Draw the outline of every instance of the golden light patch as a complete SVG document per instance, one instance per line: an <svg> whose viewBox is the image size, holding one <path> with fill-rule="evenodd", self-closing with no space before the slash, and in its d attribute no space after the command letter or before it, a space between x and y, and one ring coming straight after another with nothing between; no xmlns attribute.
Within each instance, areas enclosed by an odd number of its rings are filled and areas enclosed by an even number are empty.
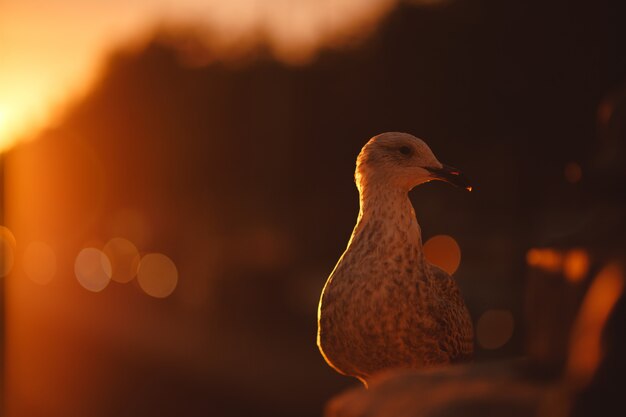
<svg viewBox="0 0 626 417"><path fill-rule="evenodd" d="M86 289L93 292L99 292L108 286L111 279L112 271L111 264L107 256L101 251L95 248L83 248L76 258L74 268L76 277L81 285Z"/></svg>
<svg viewBox="0 0 626 417"><path fill-rule="evenodd" d="M135 245L127 239L121 238L113 238L103 247L103 252L108 258L111 263L111 270L112 272L111 279L120 283L127 283L133 280L136 275L140 260L140 255Z"/></svg>
<svg viewBox="0 0 626 417"><path fill-rule="evenodd" d="M431 238L424 244L423 249L424 254L427 260L452 275L459 267L461 259L461 251L459 246L455 239L447 235L438 235Z"/></svg>
<svg viewBox="0 0 626 417"><path fill-rule="evenodd" d="M137 279L140 287L149 295L158 298L167 298L175 289L178 282L178 271L173 261L165 255L158 253L152 253L146 255L141 259L137 275Z"/></svg>

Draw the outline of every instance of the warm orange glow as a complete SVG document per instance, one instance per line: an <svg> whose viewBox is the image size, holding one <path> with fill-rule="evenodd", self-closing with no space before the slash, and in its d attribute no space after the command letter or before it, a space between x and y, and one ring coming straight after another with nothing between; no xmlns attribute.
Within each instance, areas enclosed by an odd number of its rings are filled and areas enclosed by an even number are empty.
<svg viewBox="0 0 626 417"><path fill-rule="evenodd" d="M93 292L100 292L108 285L111 279L112 272L111 263L105 254L101 251L95 248L86 248L80 251L76 258L74 266L76 277L81 285L86 289Z"/></svg>
<svg viewBox="0 0 626 417"><path fill-rule="evenodd" d="M514 321L513 316L509 310L487 310L478 320L476 328L476 335L479 345L486 349L496 349L501 347L509 341L513 333L514 327Z"/></svg>
<svg viewBox="0 0 626 417"><path fill-rule="evenodd" d="M553 273L557 273L561 271L563 263L563 255L559 252L553 249L547 248L541 249L533 248L528 251L526 255L527 264L534 267Z"/></svg>
<svg viewBox="0 0 626 417"><path fill-rule="evenodd" d="M103 253L107 256L111 263L112 273L111 279L117 282L124 283L130 282L136 275L140 259L139 252L133 243L123 238L113 238L103 247Z"/></svg>
<svg viewBox="0 0 626 417"><path fill-rule="evenodd" d="M565 255L563 265L563 273L568 280L572 282L577 282L584 278L588 272L590 263L589 256L585 250L581 249L572 249Z"/></svg>
<svg viewBox="0 0 626 417"><path fill-rule="evenodd" d="M611 263L603 268L594 280L585 297L573 328L567 367L568 374L572 382L580 388L587 384L592 377L602 358L601 345L601 335L607 320L614 306L622 293L624 285L624 278L622 266L616 263Z"/></svg>
<svg viewBox="0 0 626 417"><path fill-rule="evenodd" d="M0 108L0 153L17 140L32 134L47 124L60 113L62 104L67 103L88 88L98 76L99 68L105 55L116 46L125 45L132 48L145 44L156 27L170 27L175 34L176 28L191 26L199 28L196 32L210 51L212 59L235 59L264 43L276 58L286 62L299 64L309 62L321 47L335 48L352 43L372 32L376 26L397 4L400 0L304 0L296 1L274 0L177 0L139 0L131 2L110 1L88 2L77 0L46 2L34 0L0 2ZM412 4L431 6L445 1L439 0L413 0ZM208 63L206 57L191 56L184 61Z"/></svg>
<svg viewBox="0 0 626 417"><path fill-rule="evenodd" d="M575 162L569 162L565 167L564 171L564 175L567 181L573 184L579 182L582 177L582 170L579 164Z"/></svg>
<svg viewBox="0 0 626 417"><path fill-rule="evenodd" d="M56 272L57 266L57 258L55 253L51 247L45 243L41 242L32 242L26 247L23 258L23 266L25 274L33 281L42 285L49 283L53 278Z"/></svg>
<svg viewBox="0 0 626 417"><path fill-rule="evenodd" d="M458 269L461 258L461 251L459 246L455 239L447 235L438 235L429 239L423 246L424 255L430 263L434 264L441 268L450 274L453 274Z"/></svg>
<svg viewBox="0 0 626 417"><path fill-rule="evenodd" d="M10 147L24 131L23 123L20 123L20 118L16 111L9 111L9 103L5 103L3 98L6 94L3 90L0 96L0 152ZM20 105L16 105L18 109Z"/></svg>
<svg viewBox="0 0 626 417"><path fill-rule="evenodd" d="M140 286L147 294L157 298L163 298L167 297L173 292L177 285L178 281L178 272L176 266L172 260L165 255L158 253L151 253L143 257L140 262L137 274L137 279Z"/></svg>
<svg viewBox="0 0 626 417"><path fill-rule="evenodd" d="M146 18L137 7L125 5L123 10L118 2L106 2L88 3L72 0L61 2L41 2L34 0L26 0L17 2L0 2L0 60L2 67L0 74L0 112L4 115L0 124L0 152L7 149L17 140L29 136L46 125L62 110L60 106L85 90L97 76L98 67L103 56L111 46L133 38L139 29L138 23Z"/></svg>
<svg viewBox="0 0 626 417"><path fill-rule="evenodd" d="M526 260L528 265L551 273L562 273L568 281L575 283L583 279L586 275L589 269L590 261L588 253L583 249L574 249L564 252L549 248L531 248L526 255Z"/></svg>
<svg viewBox="0 0 626 417"><path fill-rule="evenodd" d="M12 232L6 227L0 225L0 277L6 276L11 270L14 264L16 244L16 240Z"/></svg>
<svg viewBox="0 0 626 417"><path fill-rule="evenodd" d="M8 118L6 112L7 111L2 108L0 108L0 138L5 137L3 136L7 135L6 131L8 130L7 126L8 122Z"/></svg>
<svg viewBox="0 0 626 417"><path fill-rule="evenodd" d="M531 248L533 249L528 250L526 254L526 258L527 264L531 266L535 266L539 264L541 255L539 249Z"/></svg>

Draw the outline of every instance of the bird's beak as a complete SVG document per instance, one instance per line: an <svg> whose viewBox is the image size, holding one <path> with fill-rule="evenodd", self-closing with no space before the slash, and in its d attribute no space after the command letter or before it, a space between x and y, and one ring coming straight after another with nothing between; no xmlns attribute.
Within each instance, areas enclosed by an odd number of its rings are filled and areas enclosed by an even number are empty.
<svg viewBox="0 0 626 417"><path fill-rule="evenodd" d="M471 191L472 187L466 177L461 171L456 168L443 164L441 168L426 168L431 174L433 179L440 180L447 182L458 187L466 189L467 191Z"/></svg>

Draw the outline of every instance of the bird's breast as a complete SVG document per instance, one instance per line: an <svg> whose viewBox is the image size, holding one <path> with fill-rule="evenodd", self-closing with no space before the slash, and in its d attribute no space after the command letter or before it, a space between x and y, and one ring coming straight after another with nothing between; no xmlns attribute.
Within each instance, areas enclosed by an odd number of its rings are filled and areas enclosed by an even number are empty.
<svg viewBox="0 0 626 417"><path fill-rule="evenodd" d="M420 327L419 317L420 305L420 275L423 271L414 248L406 243L395 245L383 240L378 247L368 247L357 240L341 259L327 283L320 302L319 342L325 356L335 367L345 373L353 375L365 375L377 370L414 362L413 353L407 351L408 347L418 345L416 329Z"/></svg>

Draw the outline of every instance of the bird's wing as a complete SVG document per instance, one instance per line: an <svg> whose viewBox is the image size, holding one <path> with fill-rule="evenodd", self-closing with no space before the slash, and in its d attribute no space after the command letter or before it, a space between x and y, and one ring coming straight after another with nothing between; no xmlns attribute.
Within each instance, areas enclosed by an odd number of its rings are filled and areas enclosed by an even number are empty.
<svg viewBox="0 0 626 417"><path fill-rule="evenodd" d="M447 351L452 361L467 359L471 357L473 353L474 341L474 335L472 321L457 283L449 274L438 267L434 265L430 265L431 278L435 281L435 286L438 288L436 300L433 299L435 319L438 323L441 329L440 348Z"/></svg>

